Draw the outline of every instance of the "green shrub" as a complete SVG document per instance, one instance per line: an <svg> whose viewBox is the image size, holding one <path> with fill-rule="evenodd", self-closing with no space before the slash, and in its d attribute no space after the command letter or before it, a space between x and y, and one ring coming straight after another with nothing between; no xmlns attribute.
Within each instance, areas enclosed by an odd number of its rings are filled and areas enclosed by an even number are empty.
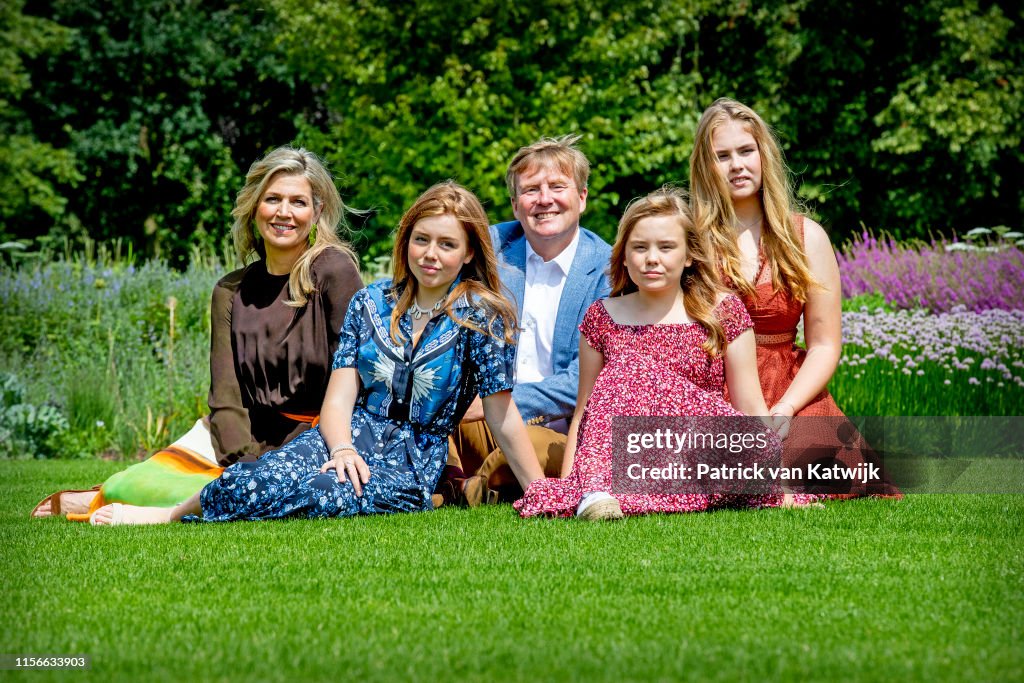
<svg viewBox="0 0 1024 683"><path fill-rule="evenodd" d="M214 282L227 271L218 258L196 254L185 272L175 271L160 260L137 265L130 258L113 257L109 251L93 249L47 259L24 260L17 266L0 265L0 365L15 372L25 403L36 406L49 405L66 417L67 429L51 441L46 456L76 457L104 452L133 457L165 445L205 413L209 378L209 301Z"/></svg>
<svg viewBox="0 0 1024 683"><path fill-rule="evenodd" d="M20 459L52 457L56 452L56 447L62 435L67 432L69 425L68 421L56 407L47 404L37 405L26 402L24 388L15 376L7 373L0 373L0 393L2 400L0 407L0 458L15 458Z"/></svg>

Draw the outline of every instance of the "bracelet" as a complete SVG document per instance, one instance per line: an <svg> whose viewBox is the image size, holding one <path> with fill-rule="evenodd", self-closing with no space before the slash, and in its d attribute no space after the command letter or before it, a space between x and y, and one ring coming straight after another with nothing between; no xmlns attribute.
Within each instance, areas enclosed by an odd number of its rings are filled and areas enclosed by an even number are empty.
<svg viewBox="0 0 1024 683"><path fill-rule="evenodd" d="M788 402L780 401L774 405L770 411L769 410L770 415L774 415L774 411L776 407L783 406L788 406L792 411L795 417L796 411L794 405Z"/></svg>
<svg viewBox="0 0 1024 683"><path fill-rule="evenodd" d="M333 459L336 454L342 452L346 451L350 451L358 455L358 450L350 443L343 443L336 446L329 451L329 459Z"/></svg>

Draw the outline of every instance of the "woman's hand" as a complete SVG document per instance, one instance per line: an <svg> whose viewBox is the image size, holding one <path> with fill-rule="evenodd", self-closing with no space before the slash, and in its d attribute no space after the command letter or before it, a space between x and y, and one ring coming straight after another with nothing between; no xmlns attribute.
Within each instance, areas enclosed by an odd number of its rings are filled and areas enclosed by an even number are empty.
<svg viewBox="0 0 1024 683"><path fill-rule="evenodd" d="M351 427L352 413L358 395L360 384L358 373L354 367L336 368L331 375L321 412L321 420L318 428L326 446L331 443L329 460L321 468L320 472L325 473L330 469L336 469L339 483L350 477L357 498L362 494L362 484L367 483L370 475L368 467L352 443Z"/></svg>
<svg viewBox="0 0 1024 683"><path fill-rule="evenodd" d="M780 401L770 409L769 414L771 421L770 427L777 433L780 438L784 440L788 435L790 428L792 419L795 413L793 406L789 402Z"/></svg>
<svg viewBox="0 0 1024 683"><path fill-rule="evenodd" d="M362 485L368 483L370 472L368 466L355 449L346 448L337 452L332 459L325 463L321 468L321 473L325 473L331 469L336 469L338 481L343 482L350 478L356 497L362 497Z"/></svg>

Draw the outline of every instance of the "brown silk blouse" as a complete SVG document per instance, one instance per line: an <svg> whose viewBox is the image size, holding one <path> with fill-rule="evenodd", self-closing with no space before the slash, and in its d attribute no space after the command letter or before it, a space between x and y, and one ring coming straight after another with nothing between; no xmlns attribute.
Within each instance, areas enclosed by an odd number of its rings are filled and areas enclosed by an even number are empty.
<svg viewBox="0 0 1024 683"><path fill-rule="evenodd" d="M221 279L214 288L211 307L211 383L209 397L211 437L217 460L224 466L240 460L250 461L283 444L310 426L285 417L281 413L319 414L327 387L333 358L349 300L363 285L354 260L333 248L320 255L310 268L316 290L301 309L286 306L289 275L271 275L262 259Z"/></svg>

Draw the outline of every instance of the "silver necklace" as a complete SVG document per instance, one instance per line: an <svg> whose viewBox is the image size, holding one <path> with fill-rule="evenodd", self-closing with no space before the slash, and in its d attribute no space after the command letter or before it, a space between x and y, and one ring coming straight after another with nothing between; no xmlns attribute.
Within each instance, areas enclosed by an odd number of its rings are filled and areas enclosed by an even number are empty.
<svg viewBox="0 0 1024 683"><path fill-rule="evenodd" d="M414 299L409 310L414 319L419 320L424 315L429 315L432 317L434 313L440 310L444 299L443 298L439 300L429 309L419 306L417 301Z"/></svg>
<svg viewBox="0 0 1024 683"><path fill-rule="evenodd" d="M748 230L762 221L764 217L760 216L749 223L743 223L737 219L736 224L740 227Z"/></svg>

